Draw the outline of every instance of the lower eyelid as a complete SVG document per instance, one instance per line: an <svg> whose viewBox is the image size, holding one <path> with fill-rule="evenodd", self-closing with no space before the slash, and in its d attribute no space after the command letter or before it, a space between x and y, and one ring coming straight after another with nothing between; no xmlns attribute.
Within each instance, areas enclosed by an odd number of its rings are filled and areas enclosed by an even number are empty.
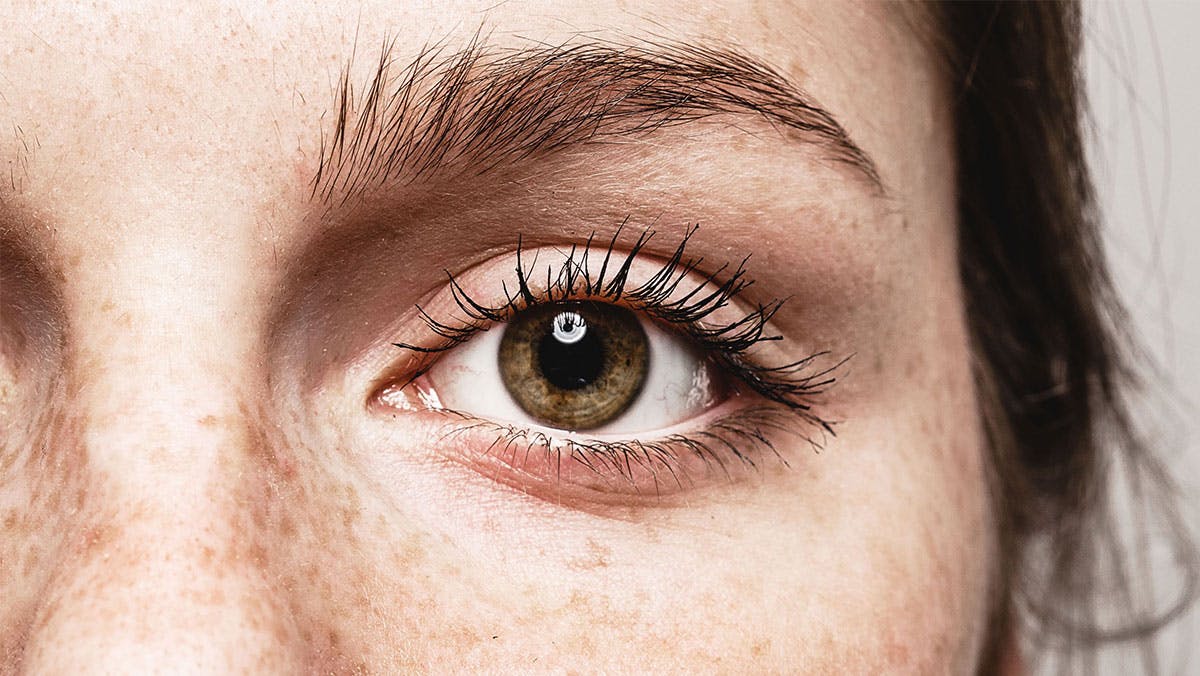
<svg viewBox="0 0 1200 676"><path fill-rule="evenodd" d="M432 421L430 429L440 455L463 464L496 481L539 498L571 504L670 505L672 496L685 493L693 500L696 489L726 485L789 466L793 460L785 452L804 431L796 412L774 404L747 404L736 397L703 417L700 423L693 422L648 439L610 438L583 435L557 436L551 431L500 424L451 411L424 412L440 419L440 424Z"/></svg>

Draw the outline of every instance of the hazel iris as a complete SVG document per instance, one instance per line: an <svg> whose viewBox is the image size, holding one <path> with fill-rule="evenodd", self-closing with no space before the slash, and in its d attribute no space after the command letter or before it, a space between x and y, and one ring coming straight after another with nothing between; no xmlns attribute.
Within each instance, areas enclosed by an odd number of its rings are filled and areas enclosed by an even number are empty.
<svg viewBox="0 0 1200 676"><path fill-rule="evenodd" d="M500 374L507 390L526 413L543 423L560 429L581 430L596 428L618 417L638 398L648 373L648 339L638 319L630 310L610 304L591 302L561 302L536 306L517 315L506 324L498 354Z"/></svg>

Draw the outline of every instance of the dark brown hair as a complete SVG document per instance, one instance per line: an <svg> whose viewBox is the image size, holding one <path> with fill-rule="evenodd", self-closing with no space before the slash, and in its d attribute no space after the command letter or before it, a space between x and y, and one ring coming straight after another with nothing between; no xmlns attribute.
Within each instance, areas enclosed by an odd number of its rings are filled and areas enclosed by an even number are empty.
<svg viewBox="0 0 1200 676"><path fill-rule="evenodd" d="M1083 146L1084 93L1079 73L1081 23L1078 3L993 2L940 4L924 8L928 35L950 81L955 123L960 244L959 256L986 430L993 455L993 503L998 520L1001 555L991 644L984 657L984 671L992 669L1009 640L1018 635L1048 651L1062 671L1094 673L1095 647L1108 641L1143 640L1182 612L1195 594L1195 558L1181 519L1172 506L1169 476L1130 418L1126 397L1137 385L1124 312L1111 282L1100 242L1099 220ZM1154 525L1168 533L1184 572L1182 590L1166 607L1150 608L1136 602L1145 596L1148 568L1121 536L1112 499L1113 481L1126 480L1135 508L1154 511ZM1156 670L1152 650L1146 646L1143 662L1147 671Z"/></svg>

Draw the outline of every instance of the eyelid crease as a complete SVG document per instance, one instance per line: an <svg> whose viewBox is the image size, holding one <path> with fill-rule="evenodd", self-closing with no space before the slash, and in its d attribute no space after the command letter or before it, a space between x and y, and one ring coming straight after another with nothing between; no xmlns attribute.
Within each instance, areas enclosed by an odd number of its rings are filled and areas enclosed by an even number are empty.
<svg viewBox="0 0 1200 676"><path fill-rule="evenodd" d="M850 357L825 365L831 358L829 351L819 351L798 360L773 366L759 363L749 353L759 343L778 341L783 337L767 333L768 324L785 300L757 304L740 318L720 325L708 325L704 319L732 304L742 292L754 283L746 275L747 256L723 282L717 282L730 267L727 263L706 274L697 272L704 258L687 258L685 248L699 226L691 225L662 267L641 284L630 287L630 270L656 232L644 228L619 263L614 262L619 240L629 220L626 216L604 248L593 248L595 232L588 236L582 247L573 244L556 274L547 265L545 289L535 293L529 280L537 265L537 253L526 268L520 234L516 247L515 291L501 281L503 302L493 307L476 301L450 272L446 272L452 300L468 319L455 324L437 319L418 305L418 317L441 342L430 347L407 343L393 343L397 347L418 354L423 360L400 388L406 387L429 370L437 354L454 348L494 324L503 323L518 312L540 304L589 299L623 303L673 327L691 339L717 363L754 392L797 413L805 423L820 427L826 434L835 435L833 423L814 413L815 400L837 382L837 373ZM675 297L683 283L694 276L700 277L694 286ZM593 273L592 251L603 251L597 272Z"/></svg>

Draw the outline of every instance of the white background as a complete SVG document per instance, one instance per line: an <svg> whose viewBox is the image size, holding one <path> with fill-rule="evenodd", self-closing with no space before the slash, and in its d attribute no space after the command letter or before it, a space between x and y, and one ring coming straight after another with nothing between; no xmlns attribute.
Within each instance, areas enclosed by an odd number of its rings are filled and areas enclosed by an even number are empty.
<svg viewBox="0 0 1200 676"><path fill-rule="evenodd" d="M1134 329L1158 371L1148 377L1154 387L1138 402L1139 417L1151 424L1155 440L1183 490L1182 509L1195 537L1200 536L1200 2L1157 2L1084 2L1085 66L1093 117L1089 153L1106 222L1105 238L1118 287L1133 317ZM1159 642L1163 674L1200 674L1200 614L1195 609L1181 622L1164 633ZM1136 663L1128 652L1105 655L1103 674L1121 674ZM1163 588L1173 575L1169 557L1158 557L1156 587Z"/></svg>

